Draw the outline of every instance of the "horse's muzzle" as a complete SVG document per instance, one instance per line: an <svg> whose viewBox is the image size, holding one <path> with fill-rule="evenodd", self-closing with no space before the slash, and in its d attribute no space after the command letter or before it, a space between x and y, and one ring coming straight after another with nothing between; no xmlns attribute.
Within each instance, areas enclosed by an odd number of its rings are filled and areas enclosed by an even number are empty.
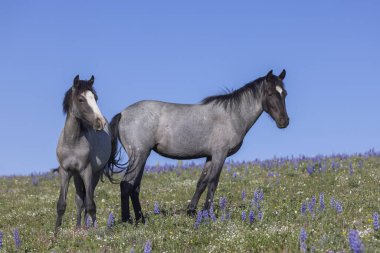
<svg viewBox="0 0 380 253"><path fill-rule="evenodd" d="M282 118L277 122L276 123L278 128L282 129L287 127L289 125L289 121L290 121L289 117L284 118L286 117Z"/></svg>
<svg viewBox="0 0 380 253"><path fill-rule="evenodd" d="M104 128L106 123L104 119L100 118L97 118L94 126L94 130L98 131L102 131Z"/></svg>

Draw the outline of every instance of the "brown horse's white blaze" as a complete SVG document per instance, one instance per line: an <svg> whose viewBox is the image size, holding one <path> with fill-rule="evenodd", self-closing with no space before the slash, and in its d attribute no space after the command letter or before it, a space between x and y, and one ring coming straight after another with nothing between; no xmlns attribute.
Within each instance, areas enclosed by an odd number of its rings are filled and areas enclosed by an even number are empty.
<svg viewBox="0 0 380 253"><path fill-rule="evenodd" d="M94 94L90 91L84 91L82 95L86 100L87 103L92 110L94 114L95 118L95 122L94 127L95 130L99 131L103 130L106 123L106 121L99 108L96 101Z"/></svg>

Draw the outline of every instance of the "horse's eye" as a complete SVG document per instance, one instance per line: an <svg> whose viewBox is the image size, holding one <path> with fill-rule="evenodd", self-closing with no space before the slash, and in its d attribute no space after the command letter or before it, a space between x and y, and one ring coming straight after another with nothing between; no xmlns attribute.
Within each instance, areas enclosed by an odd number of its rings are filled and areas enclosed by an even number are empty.
<svg viewBox="0 0 380 253"><path fill-rule="evenodd" d="M86 102L85 101L83 98L79 98L79 102L82 103Z"/></svg>

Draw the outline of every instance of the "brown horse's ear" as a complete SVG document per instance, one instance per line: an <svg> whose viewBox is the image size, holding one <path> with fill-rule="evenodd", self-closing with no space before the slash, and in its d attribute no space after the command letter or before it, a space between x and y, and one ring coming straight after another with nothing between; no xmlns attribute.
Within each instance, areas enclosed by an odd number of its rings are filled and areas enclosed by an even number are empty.
<svg viewBox="0 0 380 253"><path fill-rule="evenodd" d="M73 83L74 88L78 88L79 84L79 75L78 75L74 78Z"/></svg>
<svg viewBox="0 0 380 253"><path fill-rule="evenodd" d="M279 76L280 81L281 80L284 80L285 76L286 76L286 72L284 68L283 70Z"/></svg>
<svg viewBox="0 0 380 253"><path fill-rule="evenodd" d="M269 79L272 74L273 76L273 70L271 70L267 73L266 77L267 81Z"/></svg>
<svg viewBox="0 0 380 253"><path fill-rule="evenodd" d="M89 81L90 86L93 86L94 82L94 76L92 75Z"/></svg>

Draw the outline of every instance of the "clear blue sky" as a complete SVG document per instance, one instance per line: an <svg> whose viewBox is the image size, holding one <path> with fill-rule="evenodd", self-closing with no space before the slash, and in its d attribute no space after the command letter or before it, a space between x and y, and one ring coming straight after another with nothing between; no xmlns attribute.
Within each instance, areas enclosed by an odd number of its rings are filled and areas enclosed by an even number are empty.
<svg viewBox="0 0 380 253"><path fill-rule="evenodd" d="M55 151L57 141L65 120L61 106L64 93L70 86L75 75L80 74L81 78L88 78L93 74L102 112L108 119L132 103L145 99L151 99L183 103L196 103L206 96L220 93L224 87L236 88L267 73L272 68L277 75L284 67L287 71L285 82L288 91L287 106L291 121L287 129L280 131L266 114L262 116L249 132L240 151L231 158L238 160L302 154L306 155L361 152L373 147L379 150L380 110L380 2L375 0L273 1L162 1L0 1L0 162L0 175L18 174L45 171L57 165ZM150 164L169 161L153 154L148 161Z"/></svg>

